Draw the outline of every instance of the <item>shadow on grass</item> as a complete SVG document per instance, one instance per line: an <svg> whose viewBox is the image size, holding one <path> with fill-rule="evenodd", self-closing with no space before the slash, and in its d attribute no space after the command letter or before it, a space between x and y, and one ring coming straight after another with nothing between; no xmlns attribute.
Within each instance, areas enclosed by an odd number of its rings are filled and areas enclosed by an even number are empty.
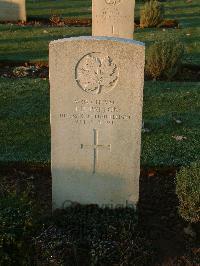
<svg viewBox="0 0 200 266"><path fill-rule="evenodd" d="M188 14L188 16L184 15L185 16L177 14L175 16L169 15L171 16L167 16L167 18L172 19L177 19L180 25L181 23L182 25L185 24L195 27L199 26L199 15L197 14ZM187 26L186 28L188 28Z"/></svg>
<svg viewBox="0 0 200 266"><path fill-rule="evenodd" d="M59 39L68 38L73 37L80 36L80 33L78 32L73 31L73 28L68 26L66 26L61 29L67 28L65 29L69 31L69 33L63 34L64 32L63 30L62 34L56 34L56 35L50 32L48 32L48 28L44 28L45 32L41 32L43 31L37 33L37 36L33 36L29 37L25 36L24 38L17 38L13 39L13 38L6 39L2 39L1 38L0 43L4 44L5 43L13 44L18 43L24 43L31 42L35 43L36 42L49 41ZM31 29L29 28L25 29L25 28L22 29L23 31L25 30L29 31ZM88 36L90 35L85 33L84 36ZM60 29L60 27L57 28ZM40 29L43 30L43 28ZM54 29L56 28L55 26ZM20 31L21 32L21 28ZM47 42L46 44L48 44Z"/></svg>
<svg viewBox="0 0 200 266"><path fill-rule="evenodd" d="M147 239L153 241L155 247L159 248L161 252L161 257L167 256L174 256L184 254L185 245L183 231L184 223L178 214L178 200L175 191L175 174L178 169L174 168L152 169L145 169L141 171L140 184L140 197L138 205L138 213L139 217L138 230L145 234ZM1 168L1 175L5 175L9 176L9 182L13 183L18 182L18 187L29 180L34 184L34 196L40 206L42 215L46 216L51 214L52 204L51 192L52 190L52 182L51 177L50 164L42 165L38 163L32 164L10 163L6 166L0 164Z"/></svg>
<svg viewBox="0 0 200 266"><path fill-rule="evenodd" d="M28 15L28 21L33 21L31 20L39 21L41 19L50 19L52 15L54 15L58 16L62 18L79 18L91 17L91 11L85 10L86 11L82 11L78 10L77 12L68 12L61 10L58 9L54 10L54 8L51 12L47 12L40 15Z"/></svg>
<svg viewBox="0 0 200 266"><path fill-rule="evenodd" d="M195 4L191 4L191 3L189 4L187 6L187 4L180 6L182 5L173 5L172 7L166 6L165 9L168 10L173 10L173 12L176 8L178 11L184 12L183 11L187 9L200 8L200 5Z"/></svg>
<svg viewBox="0 0 200 266"><path fill-rule="evenodd" d="M20 5L17 3L12 3L12 1L1 1L1 8L0 17L0 21L8 21L13 20L15 21L19 19L20 15Z"/></svg>
<svg viewBox="0 0 200 266"><path fill-rule="evenodd" d="M164 256L169 255L167 256L183 255L185 247L184 244L184 239L183 228L184 224L183 220L179 217L178 212L178 200L175 191L175 177L176 169L172 169L168 168L170 169L158 170L156 173L153 168L151 171L147 170L142 172L140 180L140 198L138 206L139 220L139 228L144 231L148 239L152 240L156 247L160 247L161 253Z"/></svg>

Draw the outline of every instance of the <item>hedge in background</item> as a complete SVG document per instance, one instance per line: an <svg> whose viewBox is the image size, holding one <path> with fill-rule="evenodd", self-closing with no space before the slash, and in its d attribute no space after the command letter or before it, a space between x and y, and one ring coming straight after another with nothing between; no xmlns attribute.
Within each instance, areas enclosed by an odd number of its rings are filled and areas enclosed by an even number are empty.
<svg viewBox="0 0 200 266"><path fill-rule="evenodd" d="M150 0L150 1L145 3L141 10L140 15L140 27L143 28L148 27L146 28L154 27L158 26L163 20L164 14L164 9L160 2L159 2L156 0Z"/></svg>
<svg viewBox="0 0 200 266"><path fill-rule="evenodd" d="M152 45L147 49L145 71L147 76L155 80L159 79L164 80L170 80L180 71L182 64L182 60L184 53L184 47L182 43L175 39L169 39L171 38L167 39L164 39L158 40Z"/></svg>
<svg viewBox="0 0 200 266"><path fill-rule="evenodd" d="M179 212L182 217L182 218L191 223L199 223L200 221L200 162L196 163L194 163L190 166L186 167L182 167L180 171L177 173L176 180L176 192L179 199L180 204L179 205Z"/></svg>

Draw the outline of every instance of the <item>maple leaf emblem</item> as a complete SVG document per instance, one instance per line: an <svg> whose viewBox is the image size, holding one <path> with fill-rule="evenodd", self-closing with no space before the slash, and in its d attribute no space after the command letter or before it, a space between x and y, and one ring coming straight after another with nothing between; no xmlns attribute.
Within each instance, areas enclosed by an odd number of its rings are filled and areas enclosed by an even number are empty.
<svg viewBox="0 0 200 266"><path fill-rule="evenodd" d="M89 93L95 94L99 94L103 91L105 92L111 90L116 85L118 78L119 74L117 66L109 56L104 57L102 54L98 53L91 53L82 58L79 62L76 69L76 80L79 86L85 91Z"/></svg>

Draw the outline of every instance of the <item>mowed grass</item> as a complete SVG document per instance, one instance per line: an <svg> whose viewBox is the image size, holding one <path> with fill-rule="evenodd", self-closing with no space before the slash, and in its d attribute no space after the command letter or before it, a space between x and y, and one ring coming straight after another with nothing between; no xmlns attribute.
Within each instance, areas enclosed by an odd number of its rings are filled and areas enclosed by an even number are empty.
<svg viewBox="0 0 200 266"><path fill-rule="evenodd" d="M142 133L142 166L174 166L185 165L199 158L200 150L200 122L199 118L200 108L200 83L179 83L173 82L169 83L163 82L146 82L145 87L143 120L144 118L146 132ZM0 81L0 144L1 149L0 156L0 162L6 163L15 161L26 162L32 162L46 163L50 162L50 145L49 100L49 87L48 80L34 79L9 79L1 78Z"/></svg>
<svg viewBox="0 0 200 266"><path fill-rule="evenodd" d="M48 19L49 17L53 15L57 15L63 17L71 17L75 18L79 17L81 18L88 17L86 18L91 17L91 9L92 1L90 0L42 0L38 1L32 0L27 0L26 3L28 18L30 20L36 18L44 18Z"/></svg>
<svg viewBox="0 0 200 266"><path fill-rule="evenodd" d="M142 165L171 166L187 165L192 162L200 159L200 121L199 117L200 111L200 83L188 82L184 83L178 82L146 82L144 93L144 109L143 116L145 129L149 129L149 133L144 133L142 136Z"/></svg>
<svg viewBox="0 0 200 266"><path fill-rule="evenodd" d="M145 86L143 119L145 123L145 131L142 135L142 166L176 166L188 164L199 159L200 149L200 122L199 118L200 106L200 83L154 82L146 82ZM48 80L36 79L10 79L0 78L0 162L4 163L12 161L50 163L50 134L49 111L49 89ZM42 25L38 26L19 26L12 24L0 24L0 62L48 62L48 44L52 40L68 37L84 35L91 35L91 27L51 27ZM200 47L199 41L200 31L198 16L200 9L200 1L194 0L190 3L182 0L164 2L167 19L178 19L181 28L175 29L136 29L134 39L144 41L147 47L158 38L178 37L186 45L186 53L184 59L185 63L200 65L200 57L199 53ZM35 19L49 18L55 14L64 17L91 17L91 1L83 0L71 0L45 1L27 0L27 6L28 20ZM135 16L138 20L141 3L137 3Z"/></svg>
<svg viewBox="0 0 200 266"><path fill-rule="evenodd" d="M41 79L0 79L0 148L0 162L9 161L48 161L50 154L50 145L49 112L49 89L48 82Z"/></svg>
<svg viewBox="0 0 200 266"><path fill-rule="evenodd" d="M29 26L21 27L14 25L0 25L0 62L48 62L48 48L50 41L63 38L79 36L84 35L90 35L90 28L78 27L33 27Z"/></svg>
<svg viewBox="0 0 200 266"><path fill-rule="evenodd" d="M43 61L48 62L48 45L50 41L66 37L91 35L91 27L67 27L29 26L20 26L9 24L0 24L0 61L8 62L19 61L24 62ZM186 48L184 59L184 63L191 64L200 65L200 27L199 23L200 5L200 0L193 0L190 4L183 0L178 0L176 1L169 1L163 2L165 9L165 18L170 19L177 19L180 24L180 28L176 29L164 29L159 28L147 29L136 29L134 37L136 39L145 42L147 47L152 43L159 38L168 38L172 36L179 38ZM33 19L49 18L54 14L60 15L62 17L77 17L75 18L91 17L91 1L83 0L77 0L41 1L27 0L27 12L29 20ZM139 3L136 1L135 17L137 21L139 17L139 10L141 6L141 0Z"/></svg>

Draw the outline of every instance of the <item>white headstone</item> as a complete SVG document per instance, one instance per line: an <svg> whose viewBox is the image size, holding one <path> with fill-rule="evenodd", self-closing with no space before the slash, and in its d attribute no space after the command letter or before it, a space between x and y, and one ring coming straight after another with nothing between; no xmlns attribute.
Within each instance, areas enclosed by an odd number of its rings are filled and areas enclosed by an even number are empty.
<svg viewBox="0 0 200 266"><path fill-rule="evenodd" d="M133 39L134 25L134 14L135 0L92 0L92 36L107 36Z"/></svg>
<svg viewBox="0 0 200 266"><path fill-rule="evenodd" d="M50 80L51 102L51 130L53 197L54 208L62 208L67 201L85 204L97 204L101 206L105 204L113 205L131 203L137 204L139 193L140 155L141 137L143 95L145 49L143 44L136 41L106 37L79 37L50 42Z"/></svg>
<svg viewBox="0 0 200 266"><path fill-rule="evenodd" d="M0 21L26 21L26 13L25 0L0 0Z"/></svg>

